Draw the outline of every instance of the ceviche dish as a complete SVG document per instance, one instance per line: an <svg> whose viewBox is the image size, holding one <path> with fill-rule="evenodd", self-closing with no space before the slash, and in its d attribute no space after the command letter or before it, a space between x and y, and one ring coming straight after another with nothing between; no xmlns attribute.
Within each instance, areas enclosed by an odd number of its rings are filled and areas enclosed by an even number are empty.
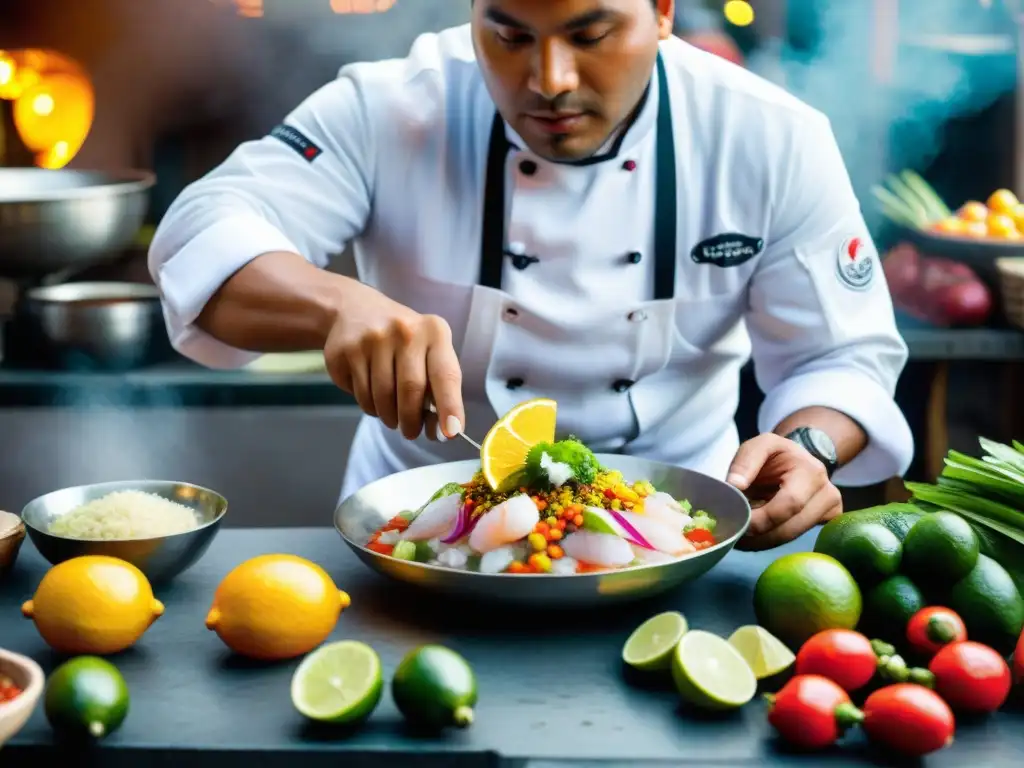
<svg viewBox="0 0 1024 768"><path fill-rule="evenodd" d="M417 509L400 513L374 532L366 546L373 551L399 559L486 574L570 574L619 569L679 559L714 545L716 521L710 512L693 509L687 499L677 499L653 486L647 479L626 480L620 472L602 467L593 452L579 440L536 440L537 433L554 435L554 406L551 401L541 400L521 404L494 427L482 445L480 470L463 482L453 481L440 488ZM517 415L517 410L550 409L549 424L536 425ZM499 433L504 429L519 441L519 447ZM504 444L495 447L497 429ZM534 421L542 421L544 415L532 414Z"/></svg>

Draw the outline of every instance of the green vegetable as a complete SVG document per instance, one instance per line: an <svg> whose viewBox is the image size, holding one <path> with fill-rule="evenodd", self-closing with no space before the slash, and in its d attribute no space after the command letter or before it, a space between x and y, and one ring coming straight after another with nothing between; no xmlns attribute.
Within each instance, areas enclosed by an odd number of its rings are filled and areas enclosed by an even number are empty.
<svg viewBox="0 0 1024 768"><path fill-rule="evenodd" d="M685 526L684 533L698 528L707 530L713 533L717 523L716 519L711 518L709 514L703 510L699 510L691 517L691 523Z"/></svg>
<svg viewBox="0 0 1024 768"><path fill-rule="evenodd" d="M952 212L930 185L912 170L904 170L898 175L890 174L886 180L886 186L876 186L872 188L872 193L879 203L881 211L889 219L905 227L920 229L925 229L934 223L952 216Z"/></svg>
<svg viewBox="0 0 1024 768"><path fill-rule="evenodd" d="M927 511L943 510L957 514L969 522L978 537L981 553L995 560L1009 572L1020 591L1024 592L1024 444L1015 441L1009 446L981 437L982 458L976 458L954 451L948 453L942 473L936 484L906 483L916 505Z"/></svg>
<svg viewBox="0 0 1024 768"><path fill-rule="evenodd" d="M447 483L433 495L427 503L428 504L441 498L456 494L460 494L460 498L464 493L464 489L461 484L454 482Z"/></svg>
<svg viewBox="0 0 1024 768"><path fill-rule="evenodd" d="M580 484L588 484L594 481L600 466L593 452L580 441L571 438L553 443L542 442L532 447L527 455L525 472L530 486L549 487L550 483L545 468L540 464L545 453L552 461L568 465L573 473L573 479Z"/></svg>
<svg viewBox="0 0 1024 768"><path fill-rule="evenodd" d="M414 542L404 540L398 542L394 547L392 554L394 558L411 561L416 559L417 546Z"/></svg>

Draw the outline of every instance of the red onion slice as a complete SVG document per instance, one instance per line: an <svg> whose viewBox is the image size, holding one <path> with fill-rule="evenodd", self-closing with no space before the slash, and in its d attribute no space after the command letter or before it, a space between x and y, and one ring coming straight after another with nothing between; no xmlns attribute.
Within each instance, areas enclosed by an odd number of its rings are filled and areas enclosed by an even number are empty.
<svg viewBox="0 0 1024 768"><path fill-rule="evenodd" d="M646 549L654 550L656 548L648 542L640 533L637 529L628 522L625 517L615 510L607 510L616 522L625 532L627 537L635 544Z"/></svg>
<svg viewBox="0 0 1024 768"><path fill-rule="evenodd" d="M452 544L469 534L474 526L475 520L472 518L470 505L464 504L460 508L451 532L440 541L445 544Z"/></svg>

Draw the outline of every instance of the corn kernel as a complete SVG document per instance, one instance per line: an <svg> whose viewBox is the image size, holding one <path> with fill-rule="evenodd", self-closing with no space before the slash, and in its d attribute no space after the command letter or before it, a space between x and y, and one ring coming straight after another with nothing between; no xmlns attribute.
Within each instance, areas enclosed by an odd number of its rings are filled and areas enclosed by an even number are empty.
<svg viewBox="0 0 1024 768"><path fill-rule="evenodd" d="M529 545L536 551L540 552L545 550L547 546L547 539L543 534L537 533L533 533L529 535L528 540Z"/></svg>
<svg viewBox="0 0 1024 768"><path fill-rule="evenodd" d="M544 572L549 572L552 566L550 557L546 554L539 553L530 556L529 561L530 565L539 571Z"/></svg>
<svg viewBox="0 0 1024 768"><path fill-rule="evenodd" d="M549 527L555 527L558 522L557 518L553 516L546 518L545 522L546 522Z"/></svg>

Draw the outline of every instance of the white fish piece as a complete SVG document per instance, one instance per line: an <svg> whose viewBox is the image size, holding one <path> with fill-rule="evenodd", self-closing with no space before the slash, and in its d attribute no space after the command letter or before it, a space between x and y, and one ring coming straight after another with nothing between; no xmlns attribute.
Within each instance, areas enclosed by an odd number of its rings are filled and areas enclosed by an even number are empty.
<svg viewBox="0 0 1024 768"><path fill-rule="evenodd" d="M678 558L671 555L655 550L648 549L635 545L631 545L636 559L640 561L644 564L656 564L670 562Z"/></svg>
<svg viewBox="0 0 1024 768"><path fill-rule="evenodd" d="M403 538L410 541L421 541L444 537L452 530L458 517L462 502L460 495L452 494L437 499L426 506L423 510L408 527L404 533Z"/></svg>
<svg viewBox="0 0 1024 768"><path fill-rule="evenodd" d="M464 569L468 560L468 556L457 548L449 548L438 555L437 560L439 564L445 567L455 569Z"/></svg>
<svg viewBox="0 0 1024 768"><path fill-rule="evenodd" d="M399 532L392 529L381 534L378 539L380 544L389 545L393 546L402 540L402 534Z"/></svg>
<svg viewBox="0 0 1024 768"><path fill-rule="evenodd" d="M552 566L551 573L557 575L566 575L575 574L577 569L578 562L571 557L563 556L564 557L552 561Z"/></svg>
<svg viewBox="0 0 1024 768"><path fill-rule="evenodd" d="M479 573L494 574L504 572L507 568L516 558L514 551L511 547L503 547L489 551L481 556L479 567Z"/></svg>
<svg viewBox="0 0 1024 768"><path fill-rule="evenodd" d="M564 538L563 545L563 550L569 557L582 562L601 567L619 567L627 565L635 559L633 550L628 541L615 535L583 531L578 531Z"/></svg>
<svg viewBox="0 0 1024 768"><path fill-rule="evenodd" d="M644 499L643 510L643 515L661 521L678 531L682 531L692 522L692 518L684 512L680 504L668 494L663 492L657 492Z"/></svg>
<svg viewBox="0 0 1024 768"><path fill-rule="evenodd" d="M622 510L617 512L628 523L652 546L657 550L670 555L677 556L695 551L693 544L686 539L681 529L676 529L670 524L666 523L660 518L651 518L647 516Z"/></svg>
<svg viewBox="0 0 1024 768"><path fill-rule="evenodd" d="M540 518L540 513L532 498L523 493L510 498L487 511L480 517L469 537L469 545L477 552L483 554L518 541L531 534Z"/></svg>

